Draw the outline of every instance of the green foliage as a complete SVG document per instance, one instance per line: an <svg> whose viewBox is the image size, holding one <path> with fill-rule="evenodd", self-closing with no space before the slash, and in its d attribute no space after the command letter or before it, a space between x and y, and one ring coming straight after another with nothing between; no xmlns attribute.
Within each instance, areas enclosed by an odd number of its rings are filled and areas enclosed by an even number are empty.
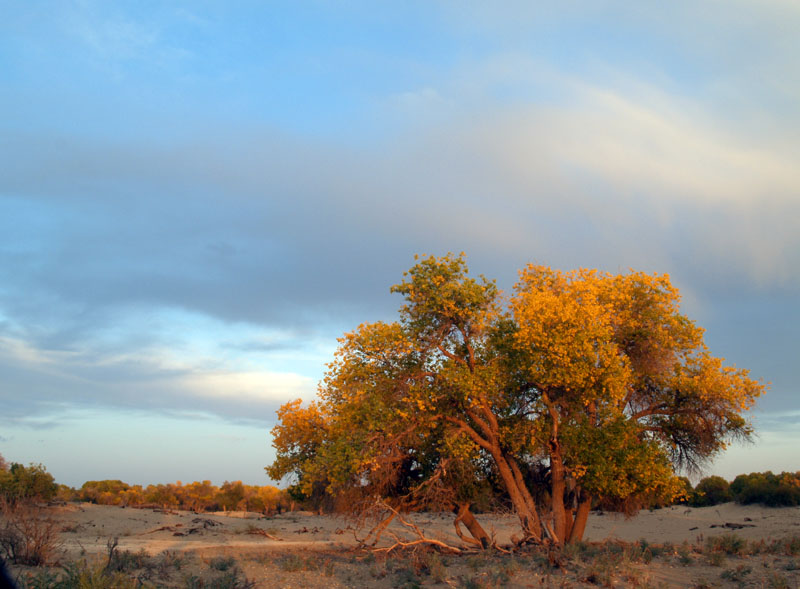
<svg viewBox="0 0 800 589"><path fill-rule="evenodd" d="M139 582L125 573L110 571L101 564L90 565L85 559L77 562L69 563L63 567L63 571L55 587L59 589L134 589L139 586Z"/></svg>
<svg viewBox="0 0 800 589"><path fill-rule="evenodd" d="M717 476L711 476L702 479L695 488L690 497L690 505L697 507L712 506L727 502L731 500L730 485L724 478Z"/></svg>
<svg viewBox="0 0 800 589"><path fill-rule="evenodd" d="M31 464L27 467L13 462L8 470L0 469L0 498L10 501L25 501L29 500L48 501L54 497L58 489L51 474L47 472L44 466L40 464Z"/></svg>
<svg viewBox="0 0 800 589"><path fill-rule="evenodd" d="M795 506L800 505L800 472L784 472L779 475L775 475L770 471L762 473L743 474L736 477L730 486L730 493L736 502L742 504L750 504L757 503L772 507L785 506Z"/></svg>

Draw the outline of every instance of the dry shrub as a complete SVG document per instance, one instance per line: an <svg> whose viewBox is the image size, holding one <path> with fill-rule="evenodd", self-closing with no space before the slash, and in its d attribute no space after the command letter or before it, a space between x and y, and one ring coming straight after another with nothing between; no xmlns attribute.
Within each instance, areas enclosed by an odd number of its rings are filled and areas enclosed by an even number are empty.
<svg viewBox="0 0 800 589"><path fill-rule="evenodd" d="M30 502L20 501L11 503L3 500L0 504L0 550L5 558L15 564L31 566L42 566L50 562L61 545L59 535L61 524L47 509Z"/></svg>

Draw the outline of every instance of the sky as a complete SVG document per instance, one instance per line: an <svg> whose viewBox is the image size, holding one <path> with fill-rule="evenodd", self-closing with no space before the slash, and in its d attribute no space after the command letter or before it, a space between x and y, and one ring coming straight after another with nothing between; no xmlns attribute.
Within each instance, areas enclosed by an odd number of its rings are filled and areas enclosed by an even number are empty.
<svg viewBox="0 0 800 589"><path fill-rule="evenodd" d="M799 470L796 449L800 443L800 80L800 5L791 0L676 1L670 3L497 1L343 2L0 0L0 452L8 461L43 463L58 482L79 487L85 480L117 479L140 484L203 480L272 484L262 469L274 459L270 435L278 406L294 398L312 399L341 335L363 322L394 319L402 300L388 292L419 255L465 251L470 267L511 292L519 269L531 262L566 270L582 267L668 273L682 294L682 310L704 328L711 352L771 385L753 413L756 443L726 450L704 472L732 478L741 472Z"/></svg>

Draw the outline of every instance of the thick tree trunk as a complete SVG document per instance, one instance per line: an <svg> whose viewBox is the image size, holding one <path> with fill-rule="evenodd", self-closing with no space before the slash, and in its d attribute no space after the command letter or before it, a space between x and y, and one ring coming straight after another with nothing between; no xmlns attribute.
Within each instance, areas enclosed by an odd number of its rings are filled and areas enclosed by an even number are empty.
<svg viewBox="0 0 800 589"><path fill-rule="evenodd" d="M568 540L569 543L578 542L582 540L589 514L591 509L592 496L582 491L580 491L578 495L578 505L575 519Z"/></svg>
<svg viewBox="0 0 800 589"><path fill-rule="evenodd" d="M492 544L492 539L485 531L471 512L469 508L469 503L462 503L462 504L454 506L453 511L457 516L454 522L454 526L459 537L466 541L471 541L485 549L489 548ZM475 540L470 540L462 535L459 524L463 523L473 538Z"/></svg>

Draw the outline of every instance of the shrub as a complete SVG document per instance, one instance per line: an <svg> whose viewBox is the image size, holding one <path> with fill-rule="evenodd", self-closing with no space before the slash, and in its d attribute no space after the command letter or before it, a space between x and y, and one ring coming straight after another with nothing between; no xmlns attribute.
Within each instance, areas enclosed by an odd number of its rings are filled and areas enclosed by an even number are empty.
<svg viewBox="0 0 800 589"><path fill-rule="evenodd" d="M216 570L223 572L234 568L236 564L236 561L234 557L213 557L209 562L209 567Z"/></svg>
<svg viewBox="0 0 800 589"><path fill-rule="evenodd" d="M49 501L54 497L58 489L51 474L47 473L45 467L40 464L32 464L26 467L18 463L12 463L8 470L0 469L0 498L8 502L37 500L42 501Z"/></svg>
<svg viewBox="0 0 800 589"><path fill-rule="evenodd" d="M695 488L691 495L690 504L696 507L711 506L727 502L731 500L730 487L729 483L721 477L717 476L710 476L701 480Z"/></svg>
<svg viewBox="0 0 800 589"><path fill-rule="evenodd" d="M59 534L61 523L53 517L43 508L28 502L22 501L10 502L0 499L0 512L3 522L0 532L0 549L7 560L17 564L32 566L43 566L50 561L60 546Z"/></svg>
<svg viewBox="0 0 800 589"><path fill-rule="evenodd" d="M135 589L141 585L138 581L123 573L110 571L100 563L90 567L85 560L77 561L63 566L63 573L55 587L67 589Z"/></svg>
<svg viewBox="0 0 800 589"><path fill-rule="evenodd" d="M734 569L730 569L723 571L720 575L722 579L738 583L742 583L747 575L749 575L752 571L751 567L743 564L738 566Z"/></svg>
<svg viewBox="0 0 800 589"><path fill-rule="evenodd" d="M747 545L746 541L735 534L729 533L728 533L708 538L707 543L708 549L712 552L721 552L730 555L736 555L744 553Z"/></svg>

